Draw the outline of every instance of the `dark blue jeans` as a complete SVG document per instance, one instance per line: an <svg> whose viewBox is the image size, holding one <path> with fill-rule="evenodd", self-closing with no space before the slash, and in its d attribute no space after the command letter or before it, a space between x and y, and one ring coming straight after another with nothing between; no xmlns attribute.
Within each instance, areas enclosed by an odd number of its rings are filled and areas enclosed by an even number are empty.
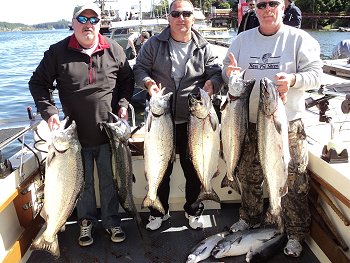
<svg viewBox="0 0 350 263"><path fill-rule="evenodd" d="M186 202L184 205L184 209L188 214L193 216L197 216L201 215L204 209L204 203L199 203L194 209L192 206L196 201L201 189L201 183L197 175L196 171L190 158L189 157L187 149L188 145L188 141L187 122L182 124L176 124L176 148L180 158L180 162L186 181L185 192ZM166 172L160 185L159 186L157 193L166 213L167 213L169 209L169 205L168 201L170 192L170 175L172 174L173 166L172 162L167 168ZM151 216L160 217L164 215L154 208L149 208Z"/></svg>
<svg viewBox="0 0 350 263"><path fill-rule="evenodd" d="M96 163L98 173L101 210L101 217L103 228L110 228L120 226L121 221L120 216L118 211L119 205L113 179L111 160L111 152L109 144L105 144L93 147L82 148L82 153L85 176L85 182L83 192L77 203L77 213L79 222L84 219L87 219L92 221L95 226L98 222L94 183L94 160Z"/></svg>

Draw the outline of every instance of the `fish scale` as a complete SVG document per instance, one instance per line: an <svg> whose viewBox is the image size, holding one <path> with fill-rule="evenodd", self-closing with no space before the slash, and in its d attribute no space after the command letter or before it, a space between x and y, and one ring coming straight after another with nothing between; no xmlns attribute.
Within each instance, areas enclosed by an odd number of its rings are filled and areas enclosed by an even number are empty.
<svg viewBox="0 0 350 263"><path fill-rule="evenodd" d="M197 174L202 184L201 191L196 201L193 205L194 206L204 200L212 200L220 203L220 199L213 189L211 181L219 173L218 168L220 145L220 131L218 118L209 96L203 89L199 89L199 93L193 93L189 95L189 102L190 114L188 128L189 154Z"/></svg>
<svg viewBox="0 0 350 263"><path fill-rule="evenodd" d="M144 146L145 174L148 185L148 189L147 194L142 204L142 208L147 207L152 207L165 214L164 208L159 199L157 194L158 188L165 174L168 165L175 160L174 125L170 109L170 104L172 96L172 92L164 94L165 88L164 88L150 98L150 111L147 117L145 128Z"/></svg>
<svg viewBox="0 0 350 263"><path fill-rule="evenodd" d="M222 113L221 118L221 138L222 142L223 158L226 164L227 172L222 181L221 187L225 187L229 186L237 192L241 193L238 179L235 174L236 168L239 162L245 137L247 132L248 126L249 98L255 82L255 79L246 81L242 79L241 75L231 75L228 86L229 88L226 100L220 109Z"/></svg>
<svg viewBox="0 0 350 263"><path fill-rule="evenodd" d="M110 112L109 111L109 116L110 122L100 124L104 127L104 128L109 138L112 154L112 164L113 178L118 197L119 202L125 211L131 215L135 220L142 236L141 227L141 218L137 210L134 200L132 190L133 189L132 185L134 181L134 177L132 169L132 159L131 152L128 145L128 140L131 135L131 128L127 121L122 119Z"/></svg>
<svg viewBox="0 0 350 263"><path fill-rule="evenodd" d="M60 128L52 132L52 142L49 146L48 155L46 159L45 181L44 192L44 204L41 215L46 221L46 229L33 243L31 247L33 249L48 250L54 257L59 257L60 253L57 235L58 231L65 225L66 221L71 214L76 204L77 199L83 187L84 175L80 144L77 135L75 122L73 121L69 127L65 129L64 128L69 119L66 119L60 123Z"/></svg>
<svg viewBox="0 0 350 263"><path fill-rule="evenodd" d="M288 123L284 105L281 99L274 83L266 77L260 81L260 97L257 123L258 139L258 153L265 180L266 181L269 194L269 209L266 218L266 222L271 223L277 223L280 229L282 229L281 208L281 198L286 194L288 190L286 185L288 176L288 165L290 158L288 138Z"/></svg>

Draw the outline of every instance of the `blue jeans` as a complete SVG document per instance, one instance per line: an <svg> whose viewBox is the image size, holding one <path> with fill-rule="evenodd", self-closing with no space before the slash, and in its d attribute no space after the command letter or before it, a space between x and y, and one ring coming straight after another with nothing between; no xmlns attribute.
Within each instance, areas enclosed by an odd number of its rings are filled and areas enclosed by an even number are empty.
<svg viewBox="0 0 350 263"><path fill-rule="evenodd" d="M100 146L82 148L82 154L84 167L85 179L84 188L80 198L78 199L77 208L78 221L81 222L84 218L92 221L95 226L98 222L94 183L94 159L96 162L99 181L100 200L101 208L101 214L102 224L104 228L110 228L120 226L121 220L118 210L119 210L119 204L114 184L112 171L111 156L111 152L109 144L98 145Z"/></svg>

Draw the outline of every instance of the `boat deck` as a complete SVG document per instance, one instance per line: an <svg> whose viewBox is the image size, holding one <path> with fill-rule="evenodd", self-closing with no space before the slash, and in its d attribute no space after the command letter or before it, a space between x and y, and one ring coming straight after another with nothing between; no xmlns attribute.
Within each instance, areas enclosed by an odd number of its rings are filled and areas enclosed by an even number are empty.
<svg viewBox="0 0 350 263"><path fill-rule="evenodd" d="M228 204L221 204L221 209L212 209L204 210L205 221L204 230L195 230L189 229L187 219L185 219L183 211L177 211L171 212L171 216L169 220L163 223L160 229L156 231L148 231L143 228L143 239L142 239L134 221L130 218L124 217L122 221L122 226L128 238L123 243L114 243L109 240L109 236L103 229L101 225L95 229L94 236L94 243L92 246L83 248L78 245L79 228L76 222L76 216L73 214L66 225L66 231L59 233L59 242L61 253L61 257L55 261L56 262L82 262L86 263L93 262L95 263L100 262L109 263L113 262L154 263L175 263L186 262L190 249L203 239L209 236L227 229L234 221L238 220L238 210L241 204L233 203ZM282 251L274 256L266 262L303 262L307 263L320 262L306 244L304 250L300 258L296 259L285 256ZM53 257L47 251L33 251L26 263L37 263L54 262ZM218 259L212 257L201 262L245 262L245 255L240 256ZM144 223L147 222L149 213L142 211L141 216Z"/></svg>

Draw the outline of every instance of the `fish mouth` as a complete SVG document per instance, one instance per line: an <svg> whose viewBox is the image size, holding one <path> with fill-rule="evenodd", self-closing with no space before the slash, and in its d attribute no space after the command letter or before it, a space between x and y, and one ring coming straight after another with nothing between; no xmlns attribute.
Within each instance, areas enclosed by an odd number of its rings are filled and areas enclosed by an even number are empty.
<svg viewBox="0 0 350 263"><path fill-rule="evenodd" d="M201 103L201 101L202 97L200 92L195 92L197 93L190 93L188 96L190 104L193 105L200 103Z"/></svg>
<svg viewBox="0 0 350 263"><path fill-rule="evenodd" d="M124 140L125 140L129 139L131 131L130 127L127 122L127 121L119 117L111 112L108 112L108 123L107 125L118 134L119 139Z"/></svg>
<svg viewBox="0 0 350 263"><path fill-rule="evenodd" d="M111 112L108 111L108 122L109 122L113 123L118 121L119 119L119 117Z"/></svg>
<svg viewBox="0 0 350 263"><path fill-rule="evenodd" d="M270 97L273 97L273 100L277 103L263 103L262 108L263 106L263 111L264 111L266 115L272 115L276 112L278 105L277 101L278 99L279 98L274 95L275 93L271 90L275 88L276 87L271 87L270 89L269 85L275 85L269 79L265 78L261 80L260 87L260 96L262 101L271 101ZM277 91L277 95L278 97L278 92Z"/></svg>

